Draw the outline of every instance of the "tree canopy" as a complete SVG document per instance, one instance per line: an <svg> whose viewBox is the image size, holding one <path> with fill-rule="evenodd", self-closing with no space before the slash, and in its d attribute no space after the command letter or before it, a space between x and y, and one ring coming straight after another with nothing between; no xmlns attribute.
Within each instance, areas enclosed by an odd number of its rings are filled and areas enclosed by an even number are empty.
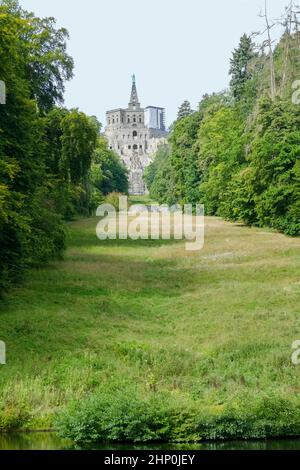
<svg viewBox="0 0 300 470"><path fill-rule="evenodd" d="M99 137L101 126L95 117L90 117L77 109L68 110L62 107L65 82L73 76L73 61L67 53L67 31L63 28L57 28L54 18L38 18L22 9L16 0L3 0L0 6L0 79L6 84L6 104L0 106L0 293L12 283L18 280L27 266L44 262L62 255L65 245L65 220L79 214L90 215L109 189L127 192L127 172L116 155L108 152L105 141ZM100 185L95 180L95 167L103 179Z"/></svg>
<svg viewBox="0 0 300 470"><path fill-rule="evenodd" d="M221 216L229 220L261 226L268 226L290 235L300 235L300 108L293 96L297 91L295 80L300 66L299 46L300 42L298 12L291 11L292 5L286 11L283 34L276 47L264 51L269 45L268 40L256 45L250 36L243 35L230 60L230 86L228 90L210 95L204 95L196 112L191 113L189 103L182 104L177 120L172 126L167 151L159 151L145 176L151 196L161 202L204 203L206 214Z"/></svg>

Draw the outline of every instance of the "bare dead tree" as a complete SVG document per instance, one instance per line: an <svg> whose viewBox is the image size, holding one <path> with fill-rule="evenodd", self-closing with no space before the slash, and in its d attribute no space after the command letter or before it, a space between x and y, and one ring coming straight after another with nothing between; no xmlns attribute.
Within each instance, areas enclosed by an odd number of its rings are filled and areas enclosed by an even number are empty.
<svg viewBox="0 0 300 470"><path fill-rule="evenodd" d="M280 96L283 97L284 92L287 79L289 60L290 58L291 65L294 66L295 59L300 60L300 49L299 26L299 19L300 9L298 5L292 0L291 0L289 6L286 7L284 16L278 22L284 29L285 34L284 36L285 40L283 56L283 68L281 84L280 91ZM293 50L293 56L290 55ZM295 49L295 43L297 47Z"/></svg>
<svg viewBox="0 0 300 470"><path fill-rule="evenodd" d="M269 52L270 72L270 91L271 99L275 101L276 93L276 84L275 67L274 63L273 44L271 36L271 31L273 27L274 27L276 23L270 24L269 18L268 17L267 0L265 0L265 6L264 13L260 15L260 16L264 18L266 26L266 28L263 34L267 32L267 37L266 44L268 48Z"/></svg>
<svg viewBox="0 0 300 470"><path fill-rule="evenodd" d="M294 9L292 13L292 34L295 36L296 40L296 50L297 54L295 58L300 62L300 37L299 26L300 22L299 18L300 14L300 8L298 4L294 4Z"/></svg>
<svg viewBox="0 0 300 470"><path fill-rule="evenodd" d="M273 19L271 22L269 18L267 0L265 0L264 11L258 15L264 19L265 27L262 31L252 32L251 37L255 41L257 53L259 58L257 62L257 66L261 71L266 70L269 77L269 95L273 101L278 94L283 98L289 79L288 74L294 75L294 67L300 64L300 32L299 28L300 22L300 7L295 0L290 0L289 4L285 9L285 13L278 19ZM276 26L281 26L285 33L283 37L282 46L283 53L282 58L281 78L279 88L276 82L276 75L274 55L274 49L277 43L277 39L272 39L272 29ZM260 80L258 84L258 95L261 95L265 90L265 80ZM262 36L263 40L257 40Z"/></svg>
<svg viewBox="0 0 300 470"><path fill-rule="evenodd" d="M290 4L286 9L286 13L282 23L285 29L285 42L284 51L283 68L281 84L280 89L280 96L283 97L286 81L287 79L288 61L290 49L290 43L292 31L293 7L293 0L291 0Z"/></svg>

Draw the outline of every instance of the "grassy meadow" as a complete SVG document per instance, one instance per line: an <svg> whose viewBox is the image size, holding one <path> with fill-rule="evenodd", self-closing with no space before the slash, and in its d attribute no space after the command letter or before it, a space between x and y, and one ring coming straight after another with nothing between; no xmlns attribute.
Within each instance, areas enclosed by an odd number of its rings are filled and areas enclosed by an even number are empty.
<svg viewBox="0 0 300 470"><path fill-rule="evenodd" d="M118 419L124 419L125 403L142 415L140 404L144 403L148 411L159 409L160 417L172 415L172 434L169 417L163 422L169 433L164 434L177 440L209 438L248 437L300 434L300 368L291 363L292 342L300 338L300 240L262 229L244 227L207 217L204 249L198 252L186 252L184 242L167 241L125 240L98 241L95 234L97 218L79 220L69 224L69 247L63 260L42 268L31 270L23 284L13 289L0 304L0 338L7 344L7 365L0 367L0 430L22 429L39 430L61 426L63 434L82 441L73 430L81 419L89 421L93 408L102 413L106 403L119 411ZM139 439L139 432L113 434L111 439ZM164 436L163 432L156 434L150 425L151 433L142 431L142 440ZM55 418L62 414L59 424ZM110 405L116 398L116 407Z"/></svg>

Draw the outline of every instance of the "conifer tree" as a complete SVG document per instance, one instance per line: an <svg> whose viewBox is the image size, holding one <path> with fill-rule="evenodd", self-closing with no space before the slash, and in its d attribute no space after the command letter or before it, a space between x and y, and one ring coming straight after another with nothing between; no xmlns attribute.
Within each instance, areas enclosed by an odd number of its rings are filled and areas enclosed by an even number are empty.
<svg viewBox="0 0 300 470"><path fill-rule="evenodd" d="M253 78L253 72L250 66L252 60L256 54L254 50L254 44L249 36L245 34L241 38L238 48L234 50L230 63L230 70L229 72L231 76L230 86L234 97L236 100L240 100L244 92L246 83Z"/></svg>
<svg viewBox="0 0 300 470"><path fill-rule="evenodd" d="M185 100L179 108L178 111L177 118L178 120L183 118L192 114L193 112L191 108L190 102L187 100Z"/></svg>

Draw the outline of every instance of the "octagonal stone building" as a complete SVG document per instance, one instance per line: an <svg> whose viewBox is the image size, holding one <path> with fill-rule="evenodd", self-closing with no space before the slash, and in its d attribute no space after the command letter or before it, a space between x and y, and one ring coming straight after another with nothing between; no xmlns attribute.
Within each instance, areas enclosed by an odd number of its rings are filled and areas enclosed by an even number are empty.
<svg viewBox="0 0 300 470"><path fill-rule="evenodd" d="M138 97L135 77L133 74L130 101L126 109L120 108L106 112L106 121L105 134L110 149L114 150L120 157L129 172L129 193L132 195L142 195L147 193L143 177L144 170L150 164L159 145L165 143L168 135L165 125L165 109L160 107L152 106L141 108Z"/></svg>

